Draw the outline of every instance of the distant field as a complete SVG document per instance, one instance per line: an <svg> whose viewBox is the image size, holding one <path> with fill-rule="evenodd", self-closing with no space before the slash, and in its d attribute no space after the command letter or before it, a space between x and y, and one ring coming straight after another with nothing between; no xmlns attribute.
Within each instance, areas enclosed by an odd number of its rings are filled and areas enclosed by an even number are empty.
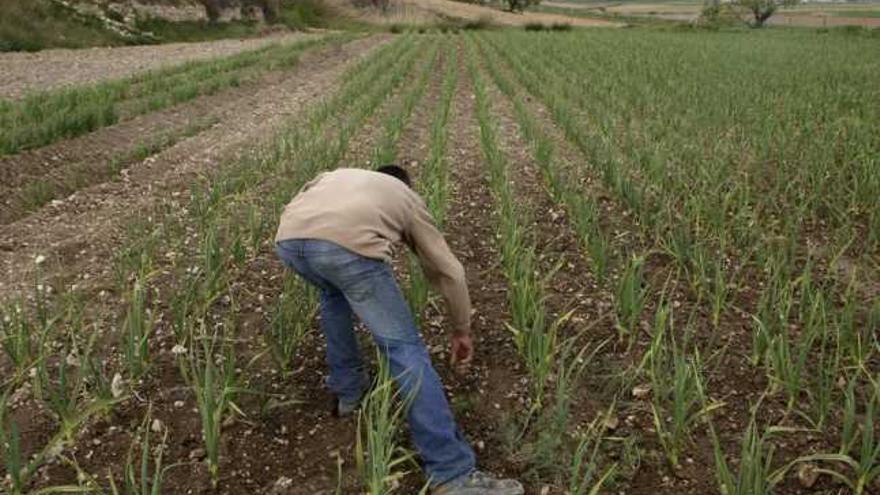
<svg viewBox="0 0 880 495"><path fill-rule="evenodd" d="M880 18L880 10L850 10L848 11L836 11L832 12L834 16L847 17L861 17L876 18Z"/></svg>
<svg viewBox="0 0 880 495"><path fill-rule="evenodd" d="M578 0L548 0L540 4L540 9L555 12L576 15L581 11L590 15L612 15L643 17L679 21L689 21L698 18L703 7L702 2L688 0L659 2L593 2ZM880 3L856 4L824 4L808 3L788 8L780 9L768 23L778 25L810 26L814 27L852 25L868 27L880 27Z"/></svg>

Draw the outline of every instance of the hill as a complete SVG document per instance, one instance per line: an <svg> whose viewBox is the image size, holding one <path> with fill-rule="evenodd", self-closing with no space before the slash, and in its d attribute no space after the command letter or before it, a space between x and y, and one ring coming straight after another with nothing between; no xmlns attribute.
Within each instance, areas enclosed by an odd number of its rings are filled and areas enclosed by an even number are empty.
<svg viewBox="0 0 880 495"><path fill-rule="evenodd" d="M0 51L34 51L46 48L78 48L94 46L110 46L259 36L273 30L284 29L300 30L310 27L324 27L333 23L333 13L319 0L132 0L0 0Z"/></svg>

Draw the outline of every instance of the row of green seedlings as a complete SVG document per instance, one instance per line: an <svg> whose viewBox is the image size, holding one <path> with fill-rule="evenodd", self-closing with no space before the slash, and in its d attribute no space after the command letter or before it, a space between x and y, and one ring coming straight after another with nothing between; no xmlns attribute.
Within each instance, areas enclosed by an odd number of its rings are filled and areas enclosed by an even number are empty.
<svg viewBox="0 0 880 495"><path fill-rule="evenodd" d="M394 492L407 475L418 468L414 452L402 446L401 437L403 420L407 413L411 398L403 396L395 386L395 377L391 376L390 364L383 354L377 353L376 379L373 388L363 399L358 415L358 434L355 446L355 458L357 470L362 481L364 493L372 495L386 495ZM427 494L430 486L427 481L418 492L421 495ZM343 494L342 475L340 471L337 494Z"/></svg>
<svg viewBox="0 0 880 495"><path fill-rule="evenodd" d="M839 356L828 351L828 345L816 345L827 342L828 331L817 331L817 321L822 321L825 314L825 299L821 296L811 304L804 304L803 308L809 308L810 318L801 317L799 321L806 321L808 330L807 338L794 340L787 333L787 314L780 318L770 318L782 332L768 332L764 321L781 307L787 313L791 305L768 301L760 305L767 309L757 322L756 329L755 362L766 354L773 388L786 388L789 398L789 409L793 406L796 399L803 392L801 384L808 356L814 356L813 347L819 347L819 359L823 369L817 382L818 390L816 404L819 409L817 420L810 419L811 423L822 423L827 416L833 384L838 376ZM848 297L846 306L838 321L842 322L844 346L852 349L849 354L856 366L864 366L866 359L876 345L862 338L863 334L853 328L855 308L853 297ZM679 357L674 376L680 385L673 389L673 404L690 404L695 407L696 418L715 408L718 404L709 404L706 408L696 407L701 401L699 395L684 397L683 392L700 390L701 387L688 386L687 382L699 376L693 370L699 360L694 361L688 366ZM662 428L658 428L673 464L677 461L682 428L675 425L686 425L691 414L672 414L673 427L670 433L664 434ZM717 325L721 304L716 304L712 314ZM792 290L787 277L781 277L782 284ZM800 279L809 281L809 268ZM675 405L672 412L689 410ZM874 328L876 324L871 322L868 328ZM657 353L649 351L648 358ZM838 342L833 348L841 349Z"/></svg>
<svg viewBox="0 0 880 495"><path fill-rule="evenodd" d="M876 378L871 378L871 359L880 349L876 342L867 341L859 327L864 325L874 334L880 326L880 310L875 306L869 315L860 315L857 294L852 287L846 290L842 303L836 301L835 290L815 281L811 263L808 259L800 275L790 273L790 266L782 261L767 266L767 281L760 295L753 315L751 365L763 368L768 380L765 396L783 399L786 416L792 415L803 423L808 431L823 432L836 421L842 421L840 451L833 453L823 453L797 458L786 465L787 470L769 471L774 447L769 443L780 434L792 433L790 428L768 427L762 434L753 420L744 436L740 473L732 475L723 457L720 445L716 445L716 473L719 477L719 486L731 493L765 493L751 490L768 489L780 482L795 464L825 462L828 466L817 469L817 473L830 475L847 485L855 493L868 493L869 487L880 473L875 467L880 458L880 444L870 431L876 400ZM865 422L855 429L871 434L856 445L854 439L855 412L860 407L866 412ZM862 374L870 383L859 406L854 392Z"/></svg>
<svg viewBox="0 0 880 495"><path fill-rule="evenodd" d="M529 452L533 472L543 480L552 479L557 481L566 479L570 493L597 493L612 483L618 472L618 465L613 463L602 472L599 467L607 424L613 412L613 406L591 423L585 434L580 435L574 447L570 448L566 439L570 425L570 417L573 392L581 381L585 368L601 350L606 342L578 347L578 343L587 331L558 343L556 335L560 326L566 323L568 314L551 325L549 347L532 347L531 352L545 360L547 368L545 378L553 372L553 402L546 415L540 421L536 436L524 450ZM516 113L525 139L531 142L536 159L548 184L551 195L556 201L566 193L571 199L582 198L566 187L554 167L552 144L544 137L538 135L538 129L518 100L513 97ZM479 74L473 71L476 88L478 119L486 123L490 119L484 86ZM511 88L491 61L484 57L483 61L492 77L503 94L511 96ZM524 428L511 439L513 444L523 443L528 429ZM470 38L468 42L472 58L477 51ZM531 294L537 297L543 302L544 294ZM499 177L495 179L496 187L503 179ZM569 459L568 463L560 463L560 459ZM503 177L504 182L509 184L509 177ZM590 229L597 228L598 224L593 224Z"/></svg>
<svg viewBox="0 0 880 495"><path fill-rule="evenodd" d="M848 286L841 303L835 300L835 291L814 279L812 261L808 259L799 275L789 272L790 266L782 261L767 265L767 282L757 302L757 308L753 316L751 365L763 366L770 382L771 395L782 394L786 399L787 410L796 414L812 426L821 429L833 415L836 401L837 383L849 370L871 369L873 360L880 349L880 342L870 337L880 331L880 303L876 303L866 316L859 309L859 296L854 285Z"/></svg>
<svg viewBox="0 0 880 495"><path fill-rule="evenodd" d="M207 459L212 477L216 483L219 463L219 425L227 412L236 408L232 400L239 392L237 370L229 365L218 366L217 362L234 364L233 348L229 343L234 341L234 325L216 326L210 331L205 325L205 316L221 295L228 280L226 262L215 224L200 240L201 265L192 270L185 296L177 298L171 304L174 313L173 324L178 340L181 372L194 389L203 421L203 435L206 443ZM149 341L153 327L153 320L146 306L142 277L135 277L126 274L135 273L142 274L154 265L162 230L166 224L131 244L117 262L117 282L124 283L134 277L134 289L122 338L122 344L126 373L132 381L143 375L149 367ZM66 367L60 367L52 401L61 407L59 417L66 418L63 438L70 439L87 417L80 418L65 413L76 410L91 412L93 407L72 406L70 402L80 399L82 387L72 389ZM14 349L19 363L27 362L21 349L28 348L22 342L32 343L31 333L21 329L21 324L11 318L3 326L4 349ZM121 400L124 393L122 375L117 373L112 381L101 375L94 381L102 386L99 395ZM375 82L375 78L355 78L346 91L334 101L337 110ZM34 457L29 470L15 470L26 476L33 473L44 459L44 455ZM393 50L383 51L366 62L372 62L384 56L387 64L395 60ZM233 258L239 258L244 252L236 253L235 246L241 245L241 235L236 235L229 250ZM326 118L336 111L324 106L314 116ZM45 448L44 452L56 451L60 443L54 442ZM15 484L23 489L28 480L20 476ZM76 384L87 383L80 374L76 374ZM200 226L208 226L213 222L201 217ZM405 66L395 73L399 78L407 71ZM206 209L194 208L194 213L206 213ZM224 336L218 333L217 328L226 328ZM340 141L333 143L344 149L345 143ZM359 114L370 112L368 104ZM40 359L38 363L48 363L49 359ZM184 344L191 344L189 352ZM11 460L17 456L3 456ZM39 349L49 349L45 344ZM177 229L177 235L185 231ZM36 376L48 376L46 372Z"/></svg>
<svg viewBox="0 0 880 495"><path fill-rule="evenodd" d="M753 416L743 438L738 471L733 471L726 460L722 444L711 423L711 415L727 405L723 402L711 399L705 387L705 362L694 342L696 331L693 321L688 321L683 336L676 337L673 310L664 291L651 327L651 343L644 355L636 373L646 373L651 387L651 406L657 437L672 470L678 469L684 452L693 447L693 429L704 423L709 425L715 455L718 484L723 493L740 494L769 493L795 466L806 463L826 462L828 467L817 468L817 472L831 476L845 484L855 493L865 493L880 474L877 464L880 459L880 443L873 432L874 412L880 398L877 380L863 367L850 374L843 396L842 421L840 447L837 452L816 454L799 457L777 469L771 469L773 449L770 439L785 433L799 433L803 429L770 427L760 434ZM832 388L839 388L835 364L828 366L831 358L822 353L815 381L828 384L819 390L830 395ZM827 329L814 329L802 336L807 348L828 338ZM796 413L811 424L810 431L822 432L825 426L811 418L808 413L794 409ZM775 395L777 387L785 387L787 383L772 376L764 397ZM822 303L821 294L805 297L818 297L809 308L814 318L819 318ZM798 380L805 379L806 369L787 371ZM816 412L823 422L829 410ZM792 387L795 394L804 393L800 387ZM804 363L804 352L800 351L799 363ZM866 414L861 419L856 413L862 409Z"/></svg>
<svg viewBox="0 0 880 495"><path fill-rule="evenodd" d="M74 492L94 492L102 490L94 476L82 470L74 458L63 455L65 449L74 445L81 429L92 420L108 416L115 405L129 399L138 381L146 375L150 367L149 338L153 335L155 312L149 307L147 287L138 278L133 285L120 335L122 369L111 376L107 360L99 354L98 340L104 337L94 324L86 324L83 315L85 304L77 292L71 292L50 302L44 285L37 286L33 318L18 303L3 311L0 332L4 352L15 369L13 376L5 382L3 396L0 400L0 454L4 460L9 482L7 488L13 494L34 493L28 490L38 469L47 461L57 459L78 473L79 486L52 486L42 489L37 493ZM44 405L58 425L58 430L45 445L32 453L23 452L18 424L11 416L14 396L25 387L30 387L35 400ZM113 484L113 472L108 470L108 478ZM131 472L132 466L126 465L125 469Z"/></svg>
<svg viewBox="0 0 880 495"><path fill-rule="evenodd" d="M545 481L548 477L568 486L572 493L597 493L610 483L618 470L614 463L603 471L598 467L609 412L596 420L578 440L570 456L565 439L569 428L573 393L587 366L604 345L578 347L579 335L559 342L559 329L567 323L570 313L549 325L545 324L544 291L548 279L536 274L534 247L518 220L524 215L515 207L506 164L496 142L494 122L486 89L476 64L476 51L472 40L468 39L468 64L475 87L478 120L480 124L483 149L490 166L490 184L501 208L499 232L502 244L502 260L509 283L513 330L518 349L525 359L533 384L531 414L537 414L545 407L547 382L552 373L554 380L552 403L547 401L547 414L540 418L535 439L526 443L530 452L533 473ZM523 428L510 438L513 445L525 442L529 427L528 420ZM568 463L559 463L560 459L568 459Z"/></svg>
<svg viewBox="0 0 880 495"><path fill-rule="evenodd" d="M0 216L0 221L10 221L18 218L21 214L38 209L53 200L95 183L97 179L115 177L126 167L141 161L173 146L179 142L200 132L214 125L218 121L215 117L191 122L185 126L149 139L138 144L133 148L109 159L103 169L96 172L92 162L77 164L65 169L63 174L43 175L26 179L22 183L11 204L13 208L6 214ZM21 212L16 212L14 207L20 207Z"/></svg>
<svg viewBox="0 0 880 495"><path fill-rule="evenodd" d="M608 233L601 223L599 205L579 187L580 181L576 170L570 170L556 158L555 144L526 105L518 88L506 75L496 61L496 53L486 54L486 44L481 37L479 44L485 65L496 85L512 104L523 139L531 145L533 158L538 165L552 201L563 206L569 214L573 228L590 262L590 266L598 284L603 287L608 281L608 275L611 265L623 265L614 289L616 326L621 342L626 341L629 349L635 343L640 321L646 305L648 292L643 256L630 256L622 262L615 261Z"/></svg>
<svg viewBox="0 0 880 495"><path fill-rule="evenodd" d="M445 224L449 193L449 170L446 158L448 134L447 126L453 98L458 80L458 66L456 62L457 49L453 43L447 41L444 57L446 62L440 98L431 126L431 142L428 158L420 175L417 186L437 226L442 230ZM419 322L429 301L429 286L416 257L409 256L409 283L407 287L407 298L417 322Z"/></svg>
<svg viewBox="0 0 880 495"><path fill-rule="evenodd" d="M685 332L678 336L673 309L664 291L657 307L651 327L651 342L643 357L635 375L646 374L651 390L651 410L657 438L665 454L670 470L680 470L683 453L694 447L693 430L708 420L711 414L725 406L724 402L711 400L706 390L704 360L698 347L692 342L695 330L694 323L689 320L685 326Z"/></svg>
<svg viewBox="0 0 880 495"><path fill-rule="evenodd" d="M143 420L134 432L120 473L115 474L112 468L108 468L106 477L108 486L105 488L99 478L82 469L74 461L69 462L77 472L78 486L52 487L28 493L32 495L46 493L96 493L110 495L162 495L165 477L169 470L186 465L183 463L166 464L165 457L168 446L169 430L165 425L153 418L152 404L149 404Z"/></svg>
<svg viewBox="0 0 880 495"><path fill-rule="evenodd" d="M671 252L691 253L685 256L675 255L675 260L690 260L680 265L690 275L689 280L702 280L696 287L709 287L704 292L697 292L699 301L707 301L710 305L712 322L717 329L723 315L731 306L733 296L742 280L737 280L738 273L727 273L727 264L722 257L715 257L712 262L706 250L694 247L702 241L692 239L682 243L674 237L668 240ZM877 346L875 334L877 326L876 307L866 311L857 309L856 294L850 291L847 287L846 302L834 319L843 322L846 331L842 333L845 362L857 366L863 365ZM514 59L508 55L511 66L516 70L532 93L548 103L561 126L575 133L579 133L574 117L566 117L569 106L559 103L571 101L556 97L556 93L549 93L543 88L552 87L545 81L538 86L534 73L529 73L521 68L527 58ZM795 369L804 367L810 352L798 352L790 346L804 343L811 344L809 340L794 341L783 334L776 337L775 355L779 364L776 369ZM794 273L794 263L791 256L765 254L759 265L773 267L778 264L784 265L769 270L768 286L771 290L779 284L773 281L774 273ZM764 341L768 340L765 321L769 315L759 307L757 312L756 335L754 351L760 356L769 346ZM628 294L639 296L632 291L619 289L618 294L624 296ZM813 276L805 271L801 277L809 280ZM809 259L802 270L812 269ZM773 379L777 380L783 373L776 373ZM763 299L774 299L768 293ZM857 325L860 321L865 325L861 328ZM825 362L826 354L819 357ZM794 386L788 390L794 392ZM830 371L837 371L835 366ZM679 234L685 230L678 229ZM805 323L801 318L799 324Z"/></svg>
<svg viewBox="0 0 880 495"><path fill-rule="evenodd" d="M34 94L18 102L10 103L0 108L0 126L5 130L0 139L0 155L11 154L27 149L47 145L60 139L74 137L114 124L122 119L162 109L252 81L265 72L287 69L297 64L302 53L311 48L328 43L335 44L351 39L351 35L335 35L318 40L311 40L283 45L277 44L215 60L191 62L179 66L152 71L122 80L100 83L96 85Z"/></svg>
<svg viewBox="0 0 880 495"><path fill-rule="evenodd" d="M489 182L496 204L497 237L500 241L501 265L508 283L508 304L511 316L509 328L513 334L517 349L525 361L531 384L531 411L536 412L543 408L546 384L553 368L554 356L557 346L559 328L565 323L566 316L554 322L548 322L545 287L556 271L552 269L549 274L540 274L534 237L529 226L531 221L528 210L522 206L517 199L511 183L510 171L506 158L499 147L496 133L498 125L491 113L491 101L477 64L475 49L471 39L467 39L467 63L474 86L477 119L480 127L480 136L483 153L489 168Z"/></svg>

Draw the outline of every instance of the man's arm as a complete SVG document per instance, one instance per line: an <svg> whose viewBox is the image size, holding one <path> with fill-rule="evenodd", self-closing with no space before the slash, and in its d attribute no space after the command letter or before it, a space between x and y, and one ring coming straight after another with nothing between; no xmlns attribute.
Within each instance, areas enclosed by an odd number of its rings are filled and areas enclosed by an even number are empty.
<svg viewBox="0 0 880 495"><path fill-rule="evenodd" d="M426 277L431 284L444 298L447 304L454 332L458 335L470 335L470 317L471 305L464 268L451 251L442 234L436 227L429 212L423 203L419 200L407 232L407 237L420 262Z"/></svg>

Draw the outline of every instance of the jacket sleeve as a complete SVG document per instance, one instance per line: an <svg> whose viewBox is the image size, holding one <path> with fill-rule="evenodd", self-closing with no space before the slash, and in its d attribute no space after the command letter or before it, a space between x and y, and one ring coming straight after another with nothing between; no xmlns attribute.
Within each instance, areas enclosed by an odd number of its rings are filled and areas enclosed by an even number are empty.
<svg viewBox="0 0 880 495"><path fill-rule="evenodd" d="M461 333L469 333L471 305L464 268L451 251L442 234L436 227L430 214L423 202L419 199L414 208L413 215L406 233L407 241L419 259L422 269L431 286L441 294L446 302L454 331Z"/></svg>

